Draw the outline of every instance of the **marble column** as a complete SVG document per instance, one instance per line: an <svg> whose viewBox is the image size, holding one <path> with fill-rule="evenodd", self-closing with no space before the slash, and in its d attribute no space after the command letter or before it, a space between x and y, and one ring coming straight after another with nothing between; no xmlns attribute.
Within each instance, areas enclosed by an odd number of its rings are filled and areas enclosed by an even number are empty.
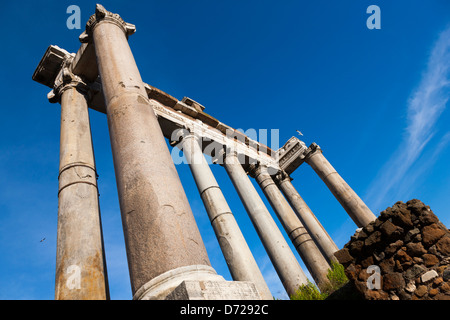
<svg viewBox="0 0 450 320"><path fill-rule="evenodd" d="M250 173L258 183L263 191L293 244L319 288L323 288L323 286L329 284L327 274L330 267L322 253L316 245L303 225L275 183L268 171L266 166L260 164L253 167Z"/></svg>
<svg viewBox="0 0 450 320"><path fill-rule="evenodd" d="M301 284L307 284L307 278L297 260L276 224L243 168L236 153L232 152L228 152L224 156L223 164L244 205L249 216L258 234L281 281L289 296L295 293Z"/></svg>
<svg viewBox="0 0 450 320"><path fill-rule="evenodd" d="M123 21L120 16L105 10L101 5L97 5L95 14L88 21L85 34L81 36L80 40L94 43L105 102L118 191L133 297L135 299L162 299L184 280L191 279L205 280L220 278L212 268L202 239L164 137L149 99L126 37L134 32L134 26Z"/></svg>
<svg viewBox="0 0 450 320"><path fill-rule="evenodd" d="M202 139L192 134L188 134L183 137L182 142L178 145L183 151L189 165L203 202L231 274L234 281L250 281L254 283L260 294L263 299L273 300L273 297L250 250L219 186L204 156L200 144Z"/></svg>
<svg viewBox="0 0 450 320"><path fill-rule="evenodd" d="M376 219L376 217L372 212L354 191L336 171L324 156L321 149L317 144L313 143L308 149L305 155L305 160L314 170L324 182L349 215L351 217L358 227L363 227Z"/></svg>
<svg viewBox="0 0 450 320"><path fill-rule="evenodd" d="M313 213L309 207L292 184L290 176L283 172L279 172L275 177L275 181L297 215L307 230L311 237L327 259L329 263L337 261L334 255L334 253L339 249Z"/></svg>
<svg viewBox="0 0 450 320"><path fill-rule="evenodd" d="M56 274L55 281L55 300L103 300L109 298L99 207L96 170L93 149L88 111L87 94L88 87L76 76L66 73L63 79L59 78L52 98L61 103L60 165L59 174L58 209Z"/></svg>

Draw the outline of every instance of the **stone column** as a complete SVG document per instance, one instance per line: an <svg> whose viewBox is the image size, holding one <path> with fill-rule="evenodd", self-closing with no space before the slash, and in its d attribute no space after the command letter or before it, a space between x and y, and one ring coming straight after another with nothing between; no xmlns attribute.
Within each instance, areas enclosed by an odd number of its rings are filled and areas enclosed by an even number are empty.
<svg viewBox="0 0 450 320"><path fill-rule="evenodd" d="M231 274L234 281L250 281L254 283L260 294L263 299L273 300L273 297L268 287L247 244L220 188L204 156L200 147L201 139L193 134L189 134L184 136L180 146L187 160L214 230Z"/></svg>
<svg viewBox="0 0 450 320"><path fill-rule="evenodd" d="M359 227L363 227L376 219L375 215L372 212L336 171L323 155L322 150L317 144L313 143L308 149L304 159L314 170L325 183L336 198L356 224Z"/></svg>
<svg viewBox="0 0 450 320"><path fill-rule="evenodd" d="M132 289L133 299L162 299L185 279L221 279L210 265L205 247L165 140L149 99L126 37L134 32L134 26L123 21L120 16L105 10L101 5L97 5L95 14L90 18L86 26L86 33L79 38L83 41L93 41L95 48L105 101L124 232Z"/></svg>
<svg viewBox="0 0 450 320"><path fill-rule="evenodd" d="M327 259L329 263L337 261L333 254L339 249L308 206L292 184L290 176L283 172L281 172L275 176L275 182L276 182L290 204L310 235Z"/></svg>
<svg viewBox="0 0 450 320"><path fill-rule="evenodd" d="M308 233L307 231L286 200L268 172L267 167L261 164L253 167L250 174L254 176L264 193L283 226L285 230L319 288L323 288L324 285L329 284L327 274L330 267L327 261Z"/></svg>
<svg viewBox="0 0 450 320"><path fill-rule="evenodd" d="M56 271L55 288L55 300L84 300L109 299L104 251L99 208L96 170L90 128L87 99L87 86L77 77L66 72L63 80L61 73L53 93L53 102L59 101L61 105L60 167L59 176Z"/></svg>
<svg viewBox="0 0 450 320"><path fill-rule="evenodd" d="M241 199L256 230L283 285L289 296L295 293L301 284L307 284L307 278L297 260L276 224L243 168L235 152L228 152L225 156L223 163L226 170Z"/></svg>

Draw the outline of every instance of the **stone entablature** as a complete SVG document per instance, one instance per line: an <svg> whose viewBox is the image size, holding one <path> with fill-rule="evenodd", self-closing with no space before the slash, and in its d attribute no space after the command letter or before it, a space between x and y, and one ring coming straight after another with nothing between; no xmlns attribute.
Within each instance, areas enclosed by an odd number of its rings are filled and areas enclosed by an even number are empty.
<svg viewBox="0 0 450 320"><path fill-rule="evenodd" d="M104 260L92 259L92 255L104 256L98 201L97 180L89 122L88 107L107 115L132 290L135 299L162 299L176 289L172 297L194 298L201 295L205 298L241 297L243 292L248 292L247 298L271 299L271 294L203 154L211 155L213 162L223 165L234 185L280 279L289 295L295 294L300 285L307 283L307 277L249 178L256 179L310 272L319 286L324 283L332 255L337 248L290 182L289 174L306 161L318 174L357 224L364 226L375 218L369 210L361 210L365 205L325 159L320 148L314 143L309 147L293 136L281 149L275 151L207 114L204 106L188 97L179 100L143 81L128 43L128 37L135 32L135 26L126 22L117 14L112 13L97 4L95 14L91 16L80 39L82 43L76 54L54 46L49 46L33 75L32 79L53 89L48 95L48 101L61 103L61 129L57 257L55 299L105 299L109 298ZM187 159L218 240L234 280L242 283L227 283L211 267L207 253L165 139L173 146L180 147ZM96 285L96 290L82 290L75 294L67 286L68 269L81 272L80 286L86 289ZM214 290L225 290L216 295L210 295ZM208 289L201 287L207 282L211 285Z"/></svg>

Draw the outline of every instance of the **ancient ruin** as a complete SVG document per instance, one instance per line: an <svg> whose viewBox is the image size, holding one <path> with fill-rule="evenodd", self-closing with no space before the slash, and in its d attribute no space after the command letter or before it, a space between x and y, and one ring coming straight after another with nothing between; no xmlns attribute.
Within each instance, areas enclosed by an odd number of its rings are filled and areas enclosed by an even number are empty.
<svg viewBox="0 0 450 320"><path fill-rule="evenodd" d="M220 188L204 157L208 155L225 168L288 294L292 294L307 281L307 277L252 183L250 176L258 182L289 237L319 288L327 280L326 274L338 248L293 186L290 176L303 162L308 163L324 182L358 227L364 227L377 218L325 158L320 147L314 142L310 147L294 136L280 150L274 150L246 136L205 113L202 105L185 96L181 101L142 81L127 39L135 32L135 26L98 4L79 38L81 45L77 53L70 53L56 46L49 46L33 75L33 80L52 88L47 99L61 104L61 129L57 253L55 299L109 299L98 198L97 179L88 113L89 107L107 115L120 204L133 299L269 299L273 298ZM181 149L186 157L233 279L227 282L211 267L206 250L165 140L169 139L171 146ZM76 290L69 285L67 269L80 271L80 285Z"/></svg>
<svg viewBox="0 0 450 320"><path fill-rule="evenodd" d="M355 233L344 247L335 254L339 261L344 265L346 274L349 279L354 291L362 298L369 300L450 300L450 231L439 220L430 208L416 198L405 203L399 201L391 207L383 211L377 219Z"/></svg>

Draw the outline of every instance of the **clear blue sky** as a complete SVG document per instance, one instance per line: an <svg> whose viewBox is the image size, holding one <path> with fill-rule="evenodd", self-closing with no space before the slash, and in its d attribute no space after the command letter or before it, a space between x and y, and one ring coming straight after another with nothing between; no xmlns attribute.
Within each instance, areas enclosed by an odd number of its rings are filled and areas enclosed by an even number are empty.
<svg viewBox="0 0 450 320"><path fill-rule="evenodd" d="M129 41L144 81L169 93L179 99L188 96L206 106L206 112L235 128L280 130L280 145L301 130L306 144L318 143L333 166L376 214L400 200L419 199L431 207L445 225L450 226L448 202L450 195L450 113L448 109L450 74L450 2L446 0L412 1L357 0L333 1L229 1L143 1L131 6L130 2L102 1L103 5L137 27L137 31ZM30 79L48 45L54 44L75 53L79 46L78 37L82 30L68 30L66 8L73 3L81 8L82 26L94 11L95 1L26 1L0 3L0 16L6 28L2 35L0 86L2 93L2 116L0 120L0 278L0 299L53 299L55 274L60 113L59 105L50 104L45 97L49 89ZM111 299L131 299L131 294L109 138L105 115L91 111L91 122L99 181L100 199ZM340 248L346 243L356 227L334 197L306 163L293 174L295 186ZM281 284L231 183L222 167L211 166L274 296L285 299ZM227 279L231 279L187 164L177 166L214 269ZM373 3L381 8L381 30L368 30L366 8Z"/></svg>

